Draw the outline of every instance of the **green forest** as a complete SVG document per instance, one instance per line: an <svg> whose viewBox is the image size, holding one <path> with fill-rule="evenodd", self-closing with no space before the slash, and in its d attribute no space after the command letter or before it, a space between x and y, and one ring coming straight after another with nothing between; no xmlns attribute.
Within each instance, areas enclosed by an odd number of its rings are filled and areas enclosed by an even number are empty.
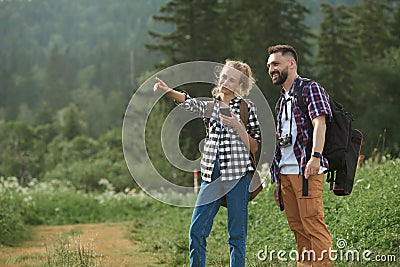
<svg viewBox="0 0 400 267"><path fill-rule="evenodd" d="M299 75L319 81L333 98L341 102L354 119L353 126L364 133L364 141L361 153L367 158L378 159L383 156L397 158L400 150L400 98L395 96L400 87L400 0L317 1L313 0L189 0L120 0L116 1L100 0L0 0L0 177L16 177L22 186L37 177L40 181L69 180L78 190L93 191L100 189L99 180L108 179L118 192L135 185L126 166L122 149L122 125L126 108L131 97L144 81L159 70L178 63L200 60L222 62L228 58L246 61L252 68L257 80L256 84L265 94L270 106L274 106L278 96L278 90L270 81L265 64L267 46L281 43L293 44L300 56ZM159 141L160 122L175 105L170 101L164 100L157 104L147 126L154 135L148 136L149 154L160 173L181 184L190 184L192 174L176 170L163 155ZM192 138L201 139L204 134L203 124L199 123L190 132L185 128L182 135L183 153L189 157L199 156ZM193 96L200 96L198 88L195 84L187 89Z"/></svg>

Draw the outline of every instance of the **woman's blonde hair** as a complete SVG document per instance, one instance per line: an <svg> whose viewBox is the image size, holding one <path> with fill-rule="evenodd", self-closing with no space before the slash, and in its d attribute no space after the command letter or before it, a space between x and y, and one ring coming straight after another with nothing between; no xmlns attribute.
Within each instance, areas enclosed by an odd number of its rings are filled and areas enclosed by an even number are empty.
<svg viewBox="0 0 400 267"><path fill-rule="evenodd" d="M239 92L235 91L235 94L239 94L240 96L244 96L248 95L255 81L255 79L253 76L251 69L248 64L244 63L244 62L227 59L226 58L225 65L223 66L227 66L235 69L241 72L242 73L240 79L239 83L241 86L241 88L239 88ZM219 97L221 93L220 90L220 86L215 86L212 91L212 95L215 97ZM216 75L219 80L220 71L221 73L222 69L223 68L220 68L216 71Z"/></svg>

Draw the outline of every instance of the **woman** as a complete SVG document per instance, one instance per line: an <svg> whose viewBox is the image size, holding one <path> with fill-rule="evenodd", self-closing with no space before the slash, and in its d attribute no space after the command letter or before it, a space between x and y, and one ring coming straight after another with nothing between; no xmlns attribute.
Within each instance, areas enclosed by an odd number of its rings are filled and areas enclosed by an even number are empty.
<svg viewBox="0 0 400 267"><path fill-rule="evenodd" d="M215 98L213 102L199 100L192 98L185 92L179 92L169 88L165 82L158 78L153 90L161 90L165 92L185 109L195 113L202 117L206 121L208 130L201 161L201 167L202 183L193 213L190 229L190 266L205 266L206 260L206 239L210 233L214 219L221 205L222 199L226 199L228 214L228 226L230 253L230 266L245 266L246 244L248 217L248 207L250 178L248 173L254 170L250 158L250 150L253 154L257 151L260 138L260 131L254 103L247 102L249 118L246 126L240 120L240 102L244 101L240 95L248 95L254 80L250 67L245 63L238 61L227 60L219 75L218 85L213 89L212 93ZM231 114L222 115L220 111L228 106Z"/></svg>

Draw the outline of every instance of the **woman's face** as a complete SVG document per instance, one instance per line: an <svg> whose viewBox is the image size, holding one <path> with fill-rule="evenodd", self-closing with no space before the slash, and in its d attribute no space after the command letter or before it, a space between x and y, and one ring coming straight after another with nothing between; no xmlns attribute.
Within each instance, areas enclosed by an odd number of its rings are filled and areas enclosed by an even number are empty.
<svg viewBox="0 0 400 267"><path fill-rule="evenodd" d="M236 69L230 67L224 66L220 74L219 81L219 86L222 94L230 94L234 92L235 90L240 88L242 86L238 83L240 82L241 74L238 70L234 70Z"/></svg>

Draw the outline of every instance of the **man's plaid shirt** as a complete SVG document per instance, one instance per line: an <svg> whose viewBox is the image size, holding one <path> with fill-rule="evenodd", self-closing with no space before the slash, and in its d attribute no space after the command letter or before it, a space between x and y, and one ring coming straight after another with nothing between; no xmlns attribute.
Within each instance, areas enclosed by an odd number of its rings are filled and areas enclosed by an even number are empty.
<svg viewBox="0 0 400 267"><path fill-rule="evenodd" d="M294 101L292 103L292 108L297 128L297 134L293 148L294 149L294 153L299 164L299 174L303 175L305 170L306 163L306 148L309 137L309 129L306 116L310 116L311 120L321 115L326 115L332 118L332 114L329 103L329 96L323 87L316 82L301 78L300 76L297 76L289 92L289 95L293 96L298 87L302 85L302 83L310 83L303 87L302 96L303 94L303 101L308 108L309 114L306 115L302 113L297 102L297 97L294 97ZM278 181L279 171L279 163L282 157L280 148L277 144L274 158L270 170L273 183ZM282 132L282 126L281 122L282 116L282 102L285 98L285 93L283 88L276 106L277 122L276 134L278 139ZM322 155L321 162L321 166L328 167L328 160Z"/></svg>
<svg viewBox="0 0 400 267"><path fill-rule="evenodd" d="M220 99L215 99L213 108L209 122L209 127L204 144L200 167L203 181L211 182L211 177L217 153L219 153L221 180L232 180L239 179L244 176L246 172L254 170L251 163L249 151L239 136L238 132L233 127L225 126L221 123L219 116L220 103ZM207 102L190 97L185 91L186 100L182 103L179 106L200 116L206 123L207 106ZM260 142L260 128L256 113L256 105L248 100L249 115L247 127L247 132L251 137ZM229 105L231 110L240 121L240 103L243 99L239 96L231 100Z"/></svg>

